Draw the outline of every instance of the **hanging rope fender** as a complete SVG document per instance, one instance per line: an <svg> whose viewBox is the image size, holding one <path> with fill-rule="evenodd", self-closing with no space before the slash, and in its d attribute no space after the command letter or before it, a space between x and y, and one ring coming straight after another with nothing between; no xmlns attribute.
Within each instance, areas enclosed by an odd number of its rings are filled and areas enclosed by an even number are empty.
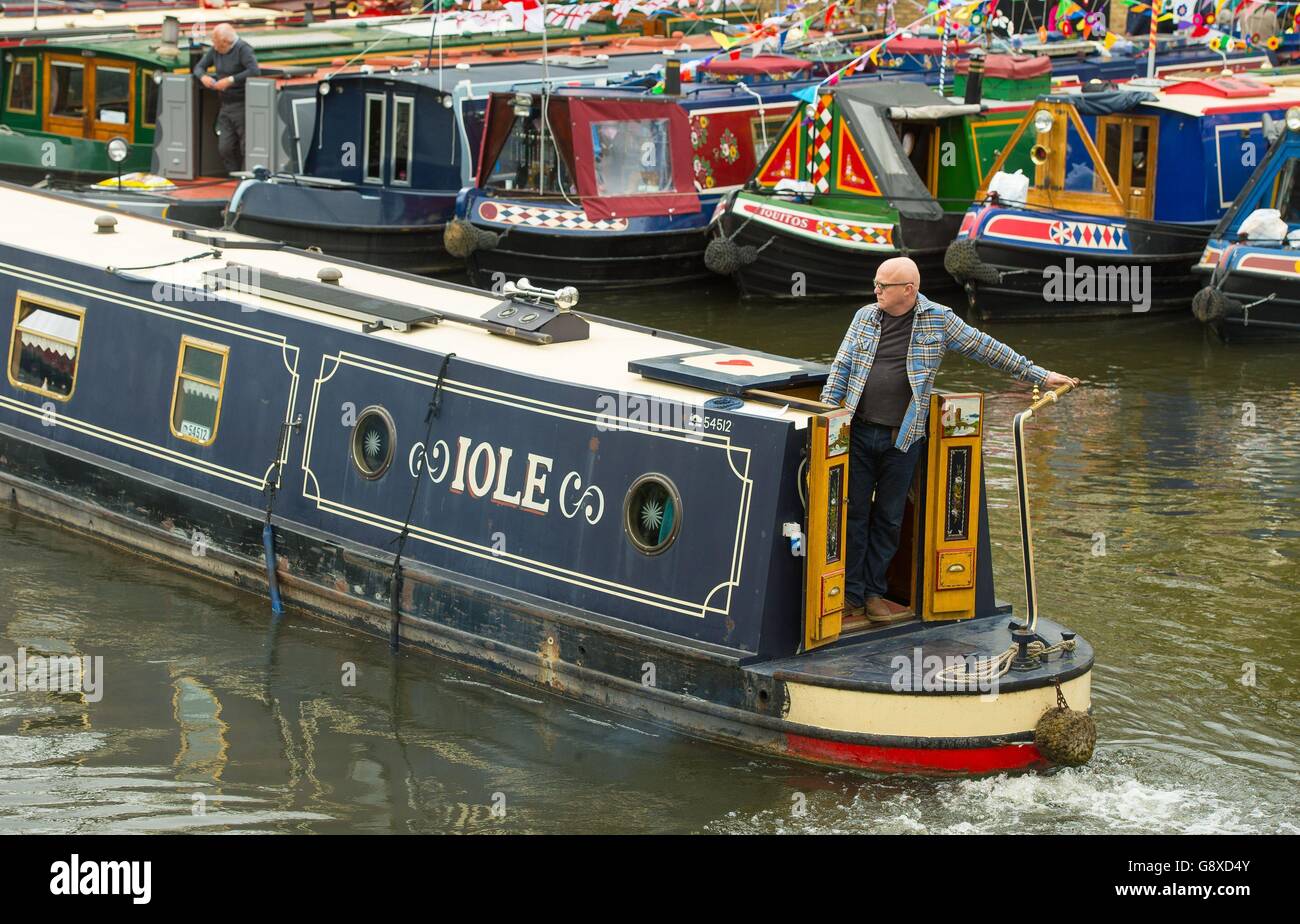
<svg viewBox="0 0 1300 924"><path fill-rule="evenodd" d="M396 652L400 642L400 606L402 591L402 573L401 560L420 486L423 479L417 475L413 487L407 513L402 527L394 541L396 549L389 582L391 627L390 633L390 647ZM449 363L456 354L450 353L445 355L440 368L434 390L425 416L426 432L424 441L427 446L432 434L433 423L440 415L444 382Z"/></svg>
<svg viewBox="0 0 1300 924"><path fill-rule="evenodd" d="M1037 723L1034 734L1034 744L1045 757L1056 765L1071 767L1084 765L1092 756L1096 742L1096 725L1092 717L1085 712L1070 709L1062 691L1059 678L1053 677L1056 695L1056 706L1045 711Z"/></svg>
<svg viewBox="0 0 1300 924"><path fill-rule="evenodd" d="M444 229L444 246L448 254L458 259L466 259L478 250L493 250L498 244L502 235L487 229L479 228L467 220L457 218L449 222Z"/></svg>

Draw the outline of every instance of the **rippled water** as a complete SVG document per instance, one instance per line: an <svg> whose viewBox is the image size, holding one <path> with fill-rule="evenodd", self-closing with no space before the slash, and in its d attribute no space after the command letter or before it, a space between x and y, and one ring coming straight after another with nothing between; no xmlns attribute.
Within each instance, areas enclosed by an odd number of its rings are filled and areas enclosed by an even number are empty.
<svg viewBox="0 0 1300 924"><path fill-rule="evenodd" d="M390 655L385 643L292 617L272 636L265 601L164 568L7 512L0 515L0 652L102 654L106 695L97 703L69 694L0 693L0 832L350 831L597 832L1300 832L1297 773L1300 606L1300 355L1293 346L1223 347L1185 318L1140 318L1099 323L991 325L986 328L1045 366L1085 379L1084 388L1044 414L1029 436L1041 611L1081 631L1098 649L1093 693L1100 745L1090 766L1049 775L957 780L873 777L811 768L722 748L482 676L423 654ZM596 300L592 310L763 350L826 360L837 346L855 305L833 302L738 306L726 291ZM990 370L950 356L939 387L987 393L986 465L998 595L1023 607L1010 434L1010 417L1025 404L1025 389ZM340 683L346 661L357 665L356 687Z"/></svg>

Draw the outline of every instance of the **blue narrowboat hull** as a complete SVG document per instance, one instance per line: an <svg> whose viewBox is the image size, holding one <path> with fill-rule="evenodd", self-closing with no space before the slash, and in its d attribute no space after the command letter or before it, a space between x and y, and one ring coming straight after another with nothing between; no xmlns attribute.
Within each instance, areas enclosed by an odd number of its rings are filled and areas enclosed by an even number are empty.
<svg viewBox="0 0 1300 924"><path fill-rule="evenodd" d="M291 273L293 292L331 268L369 297L380 284L399 286L409 299L383 310L493 304L484 293L248 241L209 239L133 216L111 237L98 237L92 209L27 192L21 204L47 211L45 246L0 241L0 305L37 304L79 319L71 387L63 393L10 376L0 384L0 495L11 508L255 592L267 592L263 529L272 526L275 582L289 607L360 628L532 686L723 743L813 762L884 770L983 773L1045 766L1032 734L1036 718L1055 701L1054 680L1079 709L1088 705L1093 651L1081 638L1066 653L1004 678L993 710L978 692L899 688L895 661L935 653L1003 650L1011 608L994 600L987 528L980 528L974 619L896 625L801 653L804 559L793 553L781 525L803 522L800 474L808 433L787 416L702 409L686 401L519 370L538 361L580 373L564 348L579 346L589 362L638 337L654 353L727 347L592 317L605 343L525 343L446 319L415 334L268 298L273 280L254 277L247 295L167 281L169 272L201 274L194 260L235 263L239 254ZM187 343L226 352L212 430L176 429L176 400ZM632 491L651 472L679 492L673 541L653 555L636 551L627 535ZM388 421L373 467L358 463L360 419ZM1041 619L1038 634L1050 645L1067 639L1063 627ZM103 253L142 257L140 269L111 268ZM24 349L47 347L58 328L43 328ZM52 254L64 248L94 255L81 262ZM910 725L917 708L931 720Z"/></svg>

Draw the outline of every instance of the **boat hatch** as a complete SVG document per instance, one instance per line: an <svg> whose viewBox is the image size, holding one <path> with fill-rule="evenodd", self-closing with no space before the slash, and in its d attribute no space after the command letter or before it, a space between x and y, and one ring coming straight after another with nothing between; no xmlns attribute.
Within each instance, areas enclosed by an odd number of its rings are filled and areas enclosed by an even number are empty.
<svg viewBox="0 0 1300 924"><path fill-rule="evenodd" d="M629 362L628 370L650 379L689 386L726 395L764 397L764 393L787 392L783 397L816 399L830 369L825 365L734 347L723 347L701 352L678 354Z"/></svg>
<svg viewBox="0 0 1300 924"><path fill-rule="evenodd" d="M435 323L442 318L438 313L406 303L367 294L331 283L287 276L250 266L232 263L223 268L205 271L204 276L213 287L248 294L257 294L290 304L349 318L371 325L404 331L420 323Z"/></svg>

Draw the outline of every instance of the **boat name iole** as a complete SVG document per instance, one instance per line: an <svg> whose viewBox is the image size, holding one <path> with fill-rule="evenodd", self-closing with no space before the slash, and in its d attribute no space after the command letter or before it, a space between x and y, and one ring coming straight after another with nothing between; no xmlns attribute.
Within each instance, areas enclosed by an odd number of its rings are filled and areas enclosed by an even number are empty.
<svg viewBox="0 0 1300 924"><path fill-rule="evenodd" d="M546 515L551 511L552 499L548 491L554 462L553 458L529 452L521 480L512 481L510 467L516 451L508 446L495 447L487 441L475 442L470 436L458 436L454 455L447 441L439 439L430 446L416 441L408 454L408 470L413 479L425 472L433 483L440 484L451 474L448 491L454 494L466 494L475 499L489 498L492 503L524 510L539 515ZM604 492L595 484L584 486L580 473L571 470L561 481L555 500L562 515L569 520L581 511L589 525L595 525L602 518L605 507Z"/></svg>

